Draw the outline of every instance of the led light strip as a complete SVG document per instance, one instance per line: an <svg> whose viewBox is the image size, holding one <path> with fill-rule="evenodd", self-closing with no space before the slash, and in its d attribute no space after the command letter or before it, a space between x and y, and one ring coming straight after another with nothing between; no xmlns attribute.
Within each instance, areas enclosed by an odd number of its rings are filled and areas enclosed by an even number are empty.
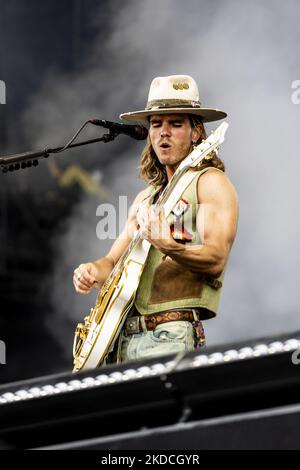
<svg viewBox="0 0 300 470"><path fill-rule="evenodd" d="M6 392L0 396L0 405L53 395L102 386L107 384L120 383L168 373L172 368L174 361L170 361L165 363L156 363L150 366L142 366L136 369L127 369L122 372L118 371L112 372L108 374L103 373L95 377L87 377L83 379L76 379L66 382L58 382L53 385L49 384L40 387L36 386L28 389L21 389L14 392ZM293 351L300 349L300 339L289 339L283 342L278 341L267 344L258 344L252 347L244 347L238 350L233 349L223 352L217 352L206 355L201 353L194 357L190 365L193 368L206 367L224 363L241 361L246 359Z"/></svg>

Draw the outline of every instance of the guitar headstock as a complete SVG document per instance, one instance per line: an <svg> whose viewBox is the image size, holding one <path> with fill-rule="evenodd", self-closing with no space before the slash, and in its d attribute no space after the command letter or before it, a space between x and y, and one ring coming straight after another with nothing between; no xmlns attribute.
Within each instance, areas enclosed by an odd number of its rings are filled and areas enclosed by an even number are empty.
<svg viewBox="0 0 300 470"><path fill-rule="evenodd" d="M219 145L223 143L225 139L225 134L229 126L230 125L226 122L223 122L220 126L211 133L204 142L210 142L208 143L213 144L217 141Z"/></svg>
<svg viewBox="0 0 300 470"><path fill-rule="evenodd" d="M218 147L224 142L225 138L225 134L229 126L227 122L224 122L216 129L189 154L181 163L178 168L179 171L187 167L193 167L199 165L202 159L213 150L217 151Z"/></svg>

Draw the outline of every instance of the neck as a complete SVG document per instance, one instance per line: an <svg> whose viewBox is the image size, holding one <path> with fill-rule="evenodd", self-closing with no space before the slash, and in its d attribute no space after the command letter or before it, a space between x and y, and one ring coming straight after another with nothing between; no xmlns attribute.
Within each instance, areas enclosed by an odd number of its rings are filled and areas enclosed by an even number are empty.
<svg viewBox="0 0 300 470"><path fill-rule="evenodd" d="M170 180L174 174L178 166L179 165L175 166L170 166L166 165L166 168L167 178L169 182Z"/></svg>
<svg viewBox="0 0 300 470"><path fill-rule="evenodd" d="M168 183L176 171L180 164L190 153L193 149L192 146L191 146L189 151L186 156L179 161L176 165L171 165L173 166L167 165L165 166L167 175L167 181L168 179Z"/></svg>

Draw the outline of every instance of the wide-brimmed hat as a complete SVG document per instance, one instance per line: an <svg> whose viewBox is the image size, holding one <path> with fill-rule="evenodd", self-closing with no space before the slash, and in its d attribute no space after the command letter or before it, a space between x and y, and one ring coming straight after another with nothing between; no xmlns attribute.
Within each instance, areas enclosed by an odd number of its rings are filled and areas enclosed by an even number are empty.
<svg viewBox="0 0 300 470"><path fill-rule="evenodd" d="M219 120L226 117L227 113L218 109L207 108L203 108L200 101L198 87L195 81L191 76L185 75L171 75L173 76L159 77L154 78L150 87L147 104L144 110L130 112L121 114L120 119L128 121L140 121L145 123L149 123L148 117L155 114L179 114L177 113L193 114L201 117L203 122L209 122Z"/></svg>

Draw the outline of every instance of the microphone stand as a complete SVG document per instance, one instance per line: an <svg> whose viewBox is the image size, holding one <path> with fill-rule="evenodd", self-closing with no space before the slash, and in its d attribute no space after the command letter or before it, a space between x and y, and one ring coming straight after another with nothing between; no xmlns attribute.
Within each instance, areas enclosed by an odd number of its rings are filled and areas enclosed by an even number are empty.
<svg viewBox="0 0 300 470"><path fill-rule="evenodd" d="M53 149L49 148L42 150L34 151L30 151L25 153L15 154L0 157L0 164L3 173L10 172L38 165L38 158L48 158L51 153L58 153L65 150L69 148L76 147L102 141L102 142L106 143L114 140L119 134L111 131L107 134L105 134L100 138L93 139L76 143L77 144L68 144L63 147L58 147Z"/></svg>

